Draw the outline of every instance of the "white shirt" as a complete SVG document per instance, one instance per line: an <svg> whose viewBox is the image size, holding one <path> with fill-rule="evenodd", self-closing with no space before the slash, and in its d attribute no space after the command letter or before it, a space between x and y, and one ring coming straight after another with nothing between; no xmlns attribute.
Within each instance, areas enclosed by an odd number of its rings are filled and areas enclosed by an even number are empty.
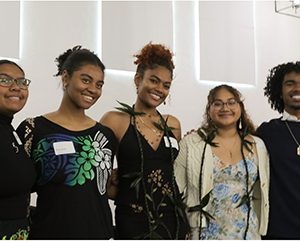
<svg viewBox="0 0 300 241"><path fill-rule="evenodd" d="M282 122L283 121L287 120L288 121L300 122L300 120L295 116L290 114L284 110L282 118Z"/></svg>

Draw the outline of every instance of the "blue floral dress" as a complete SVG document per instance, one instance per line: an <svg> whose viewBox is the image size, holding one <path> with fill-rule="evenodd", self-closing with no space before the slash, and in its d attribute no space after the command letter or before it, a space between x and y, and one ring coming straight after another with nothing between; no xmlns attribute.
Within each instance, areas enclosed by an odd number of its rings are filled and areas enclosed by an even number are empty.
<svg viewBox="0 0 300 241"><path fill-rule="evenodd" d="M214 182L207 210L214 218L209 220L209 225L204 229L202 231L201 237L204 239L218 239L223 240L240 239L244 239L244 235L247 221L247 216L248 208L246 203L239 207L236 207L240 204L241 200L245 193L246 187L246 169L243 160L233 166L225 163L213 153L213 164L214 162L213 174ZM252 239L256 240L261 239L258 231L259 227L259 222L257 216L254 212L253 207L253 201L251 198L251 206L249 224L246 239ZM246 161L249 171L249 191L257 179L258 175L258 157L251 153L246 157ZM251 194L253 197L253 190Z"/></svg>

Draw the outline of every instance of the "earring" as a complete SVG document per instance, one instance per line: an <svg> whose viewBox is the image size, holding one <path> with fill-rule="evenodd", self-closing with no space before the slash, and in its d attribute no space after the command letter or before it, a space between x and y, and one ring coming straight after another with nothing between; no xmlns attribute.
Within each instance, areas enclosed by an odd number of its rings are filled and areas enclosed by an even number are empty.
<svg viewBox="0 0 300 241"><path fill-rule="evenodd" d="M239 129L242 130L242 118L240 118L239 121Z"/></svg>
<svg viewBox="0 0 300 241"><path fill-rule="evenodd" d="M138 94L138 87L136 87L136 94Z"/></svg>
<svg viewBox="0 0 300 241"><path fill-rule="evenodd" d="M163 104L164 102L164 105L166 105L166 101L164 100Z"/></svg>
<svg viewBox="0 0 300 241"><path fill-rule="evenodd" d="M168 97L168 102L171 107L171 94L169 94Z"/></svg>
<svg viewBox="0 0 300 241"><path fill-rule="evenodd" d="M64 92L66 89L66 85L64 83L63 88Z"/></svg>

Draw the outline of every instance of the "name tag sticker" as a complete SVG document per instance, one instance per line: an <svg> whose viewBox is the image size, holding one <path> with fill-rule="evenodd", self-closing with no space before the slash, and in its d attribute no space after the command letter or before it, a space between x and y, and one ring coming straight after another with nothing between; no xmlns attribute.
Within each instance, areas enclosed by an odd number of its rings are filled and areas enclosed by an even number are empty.
<svg viewBox="0 0 300 241"><path fill-rule="evenodd" d="M72 141L64 141L60 142L57 142L53 143L53 145L54 151L56 155L68 154L72 154L76 152L75 151L74 145Z"/></svg>
<svg viewBox="0 0 300 241"><path fill-rule="evenodd" d="M178 145L178 141L173 137L169 137L171 142L172 148L176 148L177 150L179 149ZM164 136L165 147L166 146L168 148L170 147L169 142L167 136Z"/></svg>
<svg viewBox="0 0 300 241"><path fill-rule="evenodd" d="M14 130L13 133L13 134L19 145L22 145L22 141L20 139L18 135Z"/></svg>

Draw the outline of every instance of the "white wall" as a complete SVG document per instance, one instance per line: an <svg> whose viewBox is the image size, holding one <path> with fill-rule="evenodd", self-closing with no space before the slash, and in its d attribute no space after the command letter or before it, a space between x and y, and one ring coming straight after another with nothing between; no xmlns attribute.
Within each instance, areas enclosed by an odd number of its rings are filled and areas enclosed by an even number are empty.
<svg viewBox="0 0 300 241"><path fill-rule="evenodd" d="M161 113L170 113L180 119L183 133L192 128L197 128L201 123L207 95L209 90L220 83L214 82L200 81L199 56L199 3L193 1L155 2L116 2L78 1L21 1L20 45L20 59L15 60L25 69L27 79L31 79L30 94L26 107L15 116L13 124L17 126L25 117L40 115L57 109L62 96L62 90L59 78L53 77L57 70L54 61L56 57L67 49L77 45L81 45L94 51L100 55L108 69L106 73L103 95L99 100L87 113L97 121L107 111L113 109L117 104L116 100L131 104L135 102L135 88L133 82L133 72L125 72L109 70L114 67L124 70L135 70L133 55L151 40L155 43L163 43L172 48L175 54L176 76L171 89L171 103L160 107ZM244 64L255 69L253 84L243 88L238 84L234 84L241 92L245 98L246 109L256 125L280 115L271 109L263 94L263 90L269 69L281 63L299 60L300 52L300 19L274 13L274 1L254 1L252 10L245 8L241 11L253 11L253 29L255 58L249 62L245 57ZM237 68L233 71L240 74L239 83L243 83L247 76ZM211 71L219 71L211 64ZM15 55L15 50L12 46L11 52ZM2 37L9 38L2 32ZM1 9L5 5L1 1ZM9 24L10 19L4 22Z"/></svg>

